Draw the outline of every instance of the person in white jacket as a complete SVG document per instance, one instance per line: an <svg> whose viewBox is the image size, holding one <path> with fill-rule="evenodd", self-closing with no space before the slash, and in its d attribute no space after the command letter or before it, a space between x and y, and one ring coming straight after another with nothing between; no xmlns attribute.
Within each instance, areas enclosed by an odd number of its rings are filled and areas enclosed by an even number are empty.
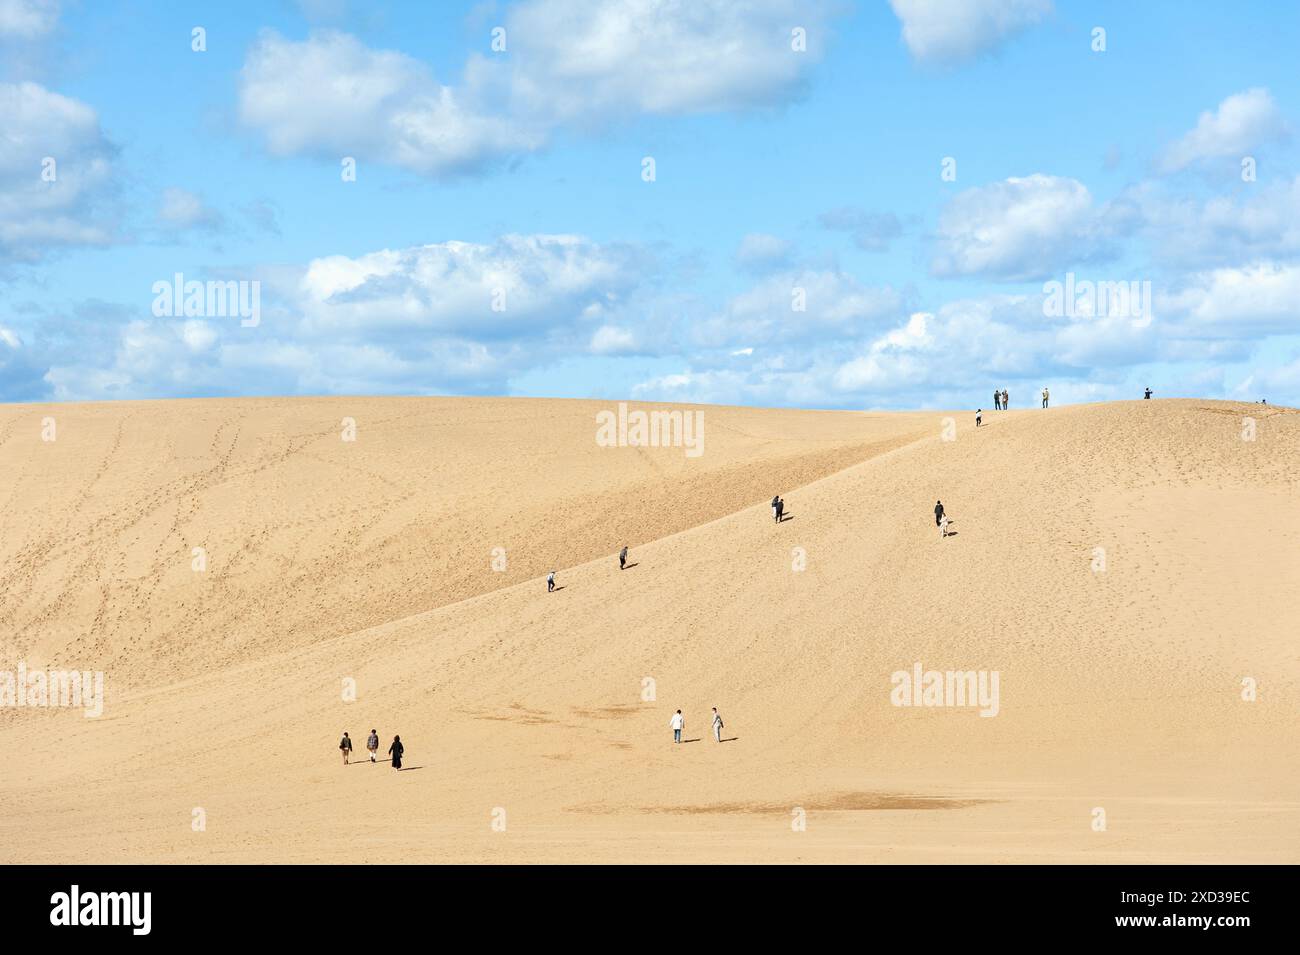
<svg viewBox="0 0 1300 955"><path fill-rule="evenodd" d="M678 709L670 720L670 725L674 733L674 743L680 743L682 731L684 727L684 718L680 709Z"/></svg>
<svg viewBox="0 0 1300 955"><path fill-rule="evenodd" d="M716 707L713 707L712 726L716 741L721 743L721 732L723 728L723 722Z"/></svg>

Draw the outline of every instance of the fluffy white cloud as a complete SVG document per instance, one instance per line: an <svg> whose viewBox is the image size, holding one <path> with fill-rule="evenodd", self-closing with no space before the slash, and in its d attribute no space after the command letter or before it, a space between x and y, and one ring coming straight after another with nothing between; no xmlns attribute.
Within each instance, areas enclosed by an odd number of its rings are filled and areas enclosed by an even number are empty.
<svg viewBox="0 0 1300 955"><path fill-rule="evenodd" d="M540 137L499 116L488 115L469 105L450 87L439 84L425 64L397 51L373 51L348 34L323 30L298 43L271 32L264 33L250 50L241 72L238 107L242 121L264 133L270 151L279 155L310 153L340 160L345 156L389 163L426 174L462 173L500 154L534 148L541 143Z"/></svg>
<svg viewBox="0 0 1300 955"><path fill-rule="evenodd" d="M1162 162L1165 171L1178 171L1202 160L1229 157L1239 160L1257 146L1286 134L1286 127L1281 114L1267 89L1255 88L1226 97L1215 110L1202 112L1195 127L1166 149Z"/></svg>
<svg viewBox="0 0 1300 955"><path fill-rule="evenodd" d="M1155 254L1161 261L1178 268L1201 268L1211 265L1232 265L1267 260L1285 260L1300 257L1300 179L1300 174L1289 181L1258 183L1242 196L1216 196L1206 199L1170 194L1166 187L1150 184L1133 192L1132 198L1140 213L1143 230Z"/></svg>
<svg viewBox="0 0 1300 955"><path fill-rule="evenodd" d="M114 151L101 132L95 111L86 104L50 91L35 82L0 83L0 134L5 145L0 151L0 259L38 260L51 246L74 244L105 244L111 240L114 227L102 208L105 195L110 191L110 160Z"/></svg>
<svg viewBox="0 0 1300 955"><path fill-rule="evenodd" d="M49 33L54 27L59 15L59 0L0 0L0 36L8 36L29 39Z"/></svg>
<svg viewBox="0 0 1300 955"><path fill-rule="evenodd" d="M1228 335L1260 334L1296 332L1297 304L1300 300L1300 266L1271 263L1261 263L1243 267L1215 269L1193 276L1188 287L1161 298L1159 309L1182 321L1189 329L1203 333L1215 331Z"/></svg>
<svg viewBox="0 0 1300 955"><path fill-rule="evenodd" d="M995 48L1012 35L1041 21L1053 9L1050 0L890 0L891 7L901 23L903 41L917 60L935 62L954 62L968 59Z"/></svg>
<svg viewBox="0 0 1300 955"><path fill-rule="evenodd" d="M507 56L474 54L457 83L440 84L425 63L398 51L370 49L349 34L321 30L298 42L268 31L251 47L240 74L239 111L243 122L263 135L275 155L308 154L337 159L348 156L400 166L424 175L441 176L474 171L495 160L540 149L557 126L608 123L645 114L676 114L740 109L782 101L800 92L803 76L823 46L826 0L756 0L741 7L727 0L529 0L511 8L506 17ZM792 50L793 29L806 30L806 51Z"/></svg>
<svg viewBox="0 0 1300 955"><path fill-rule="evenodd" d="M903 312L902 294L890 287L867 287L846 273L833 270L803 270L773 275L731 299L720 313L693 323L692 336L695 343L707 347L747 346L801 342L813 338L850 337L895 319Z"/></svg>
<svg viewBox="0 0 1300 955"><path fill-rule="evenodd" d="M518 108L560 122L615 118L637 113L672 114L738 109L780 101L798 91L804 71L821 55L828 5L822 0L752 0L744 4L723 0L528 0L512 8L507 18L510 96ZM471 65L470 76L481 81L490 63L481 57ZM797 52L791 47L795 27L805 30L806 51Z"/></svg>
<svg viewBox="0 0 1300 955"><path fill-rule="evenodd" d="M381 333L420 330L486 340L536 336L552 328L574 331L606 315L639 280L640 256L631 246L599 245L581 237L564 235L505 235L491 245L452 241L399 250L384 250L357 257L333 256L313 260L306 268L299 289L304 331L311 334Z"/></svg>
<svg viewBox="0 0 1300 955"><path fill-rule="evenodd" d="M1119 226L1113 210L1097 207L1088 189L1075 179L1036 174L1021 178L1013 178L964 191L955 197L941 213L931 271L939 277L977 275L1000 280L1019 281L1045 277L1072 264L1098 260L1112 253L1110 242Z"/></svg>

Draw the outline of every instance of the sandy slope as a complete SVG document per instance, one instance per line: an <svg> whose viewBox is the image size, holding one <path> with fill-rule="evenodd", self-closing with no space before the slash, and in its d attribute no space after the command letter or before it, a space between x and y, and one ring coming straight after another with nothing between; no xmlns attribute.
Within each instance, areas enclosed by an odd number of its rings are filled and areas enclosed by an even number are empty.
<svg viewBox="0 0 1300 955"><path fill-rule="evenodd" d="M680 448L598 448L593 437L597 403L484 399L323 399L142 403L0 408L1 665L103 667L110 690L102 719L66 710L0 710L0 857L8 861L1300 861L1300 774L1296 766L1300 655L1290 612L1300 588L1300 415L1285 409L1202 401L1154 401L993 414L977 433L963 413L955 442L940 441L942 414L876 415L706 408L706 454L689 460ZM919 661L927 668L999 671L1001 712L892 706L890 675ZM339 762L335 743L345 727L359 744L371 727L406 740L408 772ZM688 716L688 745L673 747L666 721L678 705ZM930 511L940 496L958 534L941 542ZM764 501L783 490L792 519L774 526ZM728 721L721 747L706 732L710 705ZM626 540L636 566L620 574L611 553ZM548 596L539 576L553 564L564 588ZM40 419L55 415L58 441L40 442ZM208 548L208 571L191 571L191 547ZM339 441L342 417L357 419L358 441ZM1258 680L1259 700L1241 700L1242 678ZM507 571L490 569L492 547L506 548ZM1258 420L1257 440L1240 439L1245 415ZM356 680L358 700L342 700L343 680ZM191 830L194 808L206 811L206 831ZM1106 810L1106 831L1092 830L1094 808ZM807 831L791 830L796 808L806 811Z"/></svg>

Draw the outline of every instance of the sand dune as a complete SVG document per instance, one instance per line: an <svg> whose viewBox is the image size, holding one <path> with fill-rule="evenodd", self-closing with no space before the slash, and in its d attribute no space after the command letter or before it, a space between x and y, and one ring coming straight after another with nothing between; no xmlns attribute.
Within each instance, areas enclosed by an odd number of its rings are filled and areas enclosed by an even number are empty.
<svg viewBox="0 0 1300 955"><path fill-rule="evenodd" d="M1288 409L1203 401L1155 401L992 413L977 432L968 413L955 414L956 440L941 440L943 413L863 414L705 407L705 453L692 459L679 448L601 447L594 441L596 401L330 398L0 407L0 649L7 666L103 669L107 704L98 720L71 709L0 708L0 742L9 758L0 786L0 857L5 861L315 861L1300 862L1300 775L1296 768L1300 654L1288 616L1300 587L1300 415ZM892 673L922 668L998 673L997 716L981 717L976 707L894 706ZM338 763L337 738L347 728L359 747L372 726L406 741L408 771ZM943 498L957 534L940 541L931 512ZM680 706L691 743L673 746L667 723ZM765 502L781 491L791 519L775 526ZM727 722L722 746L707 731L714 704ZM634 567L620 573L613 553L628 542ZM547 595L541 577L554 566L563 589ZM356 419L357 440L340 440L342 419ZM56 421L57 440L40 440L45 416ZM193 547L205 548L207 570L192 570ZM1256 440L1242 440L1243 417L1256 419ZM1241 699L1245 678L1258 682L1258 700Z"/></svg>

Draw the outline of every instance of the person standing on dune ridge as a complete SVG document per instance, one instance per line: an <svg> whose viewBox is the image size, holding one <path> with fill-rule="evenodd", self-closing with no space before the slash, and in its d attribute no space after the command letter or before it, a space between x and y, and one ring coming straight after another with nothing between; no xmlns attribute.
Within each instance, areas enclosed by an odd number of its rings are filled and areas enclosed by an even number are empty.
<svg viewBox="0 0 1300 955"><path fill-rule="evenodd" d="M1002 395L1002 410L1009 410L1009 396L1007 390L1003 388Z"/></svg>
<svg viewBox="0 0 1300 955"><path fill-rule="evenodd" d="M1042 408L1047 409L1049 406L1049 389L1045 386L1042 392Z"/></svg>
<svg viewBox="0 0 1300 955"><path fill-rule="evenodd" d="M1001 396L999 391L995 389L993 395L995 402L995 410L1002 410L1001 400Z"/></svg>

